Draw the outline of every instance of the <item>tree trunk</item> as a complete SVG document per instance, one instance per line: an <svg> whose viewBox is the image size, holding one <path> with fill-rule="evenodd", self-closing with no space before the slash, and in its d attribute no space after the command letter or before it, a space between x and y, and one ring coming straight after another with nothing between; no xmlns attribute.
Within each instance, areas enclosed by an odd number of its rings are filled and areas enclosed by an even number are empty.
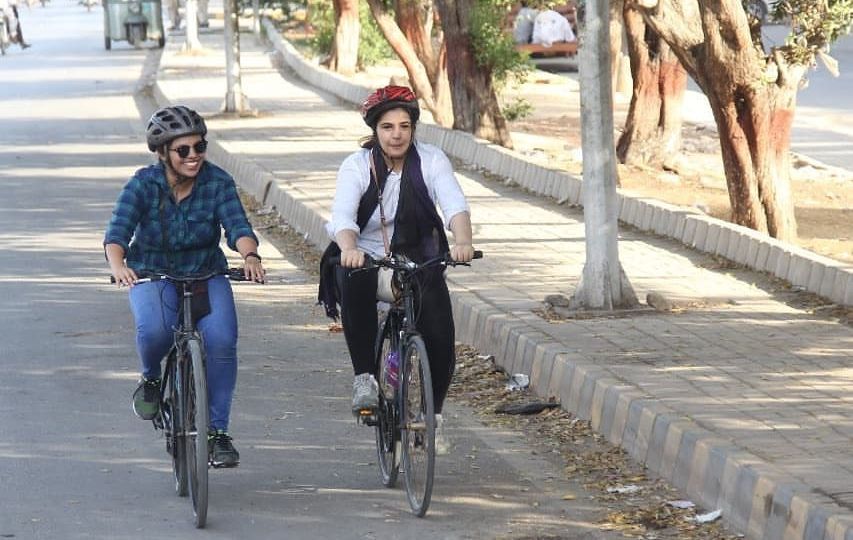
<svg viewBox="0 0 853 540"><path fill-rule="evenodd" d="M618 79L622 58L623 32L624 34L623 22L624 0L611 0L610 7L610 19L609 23L610 39L611 86L615 86Z"/></svg>
<svg viewBox="0 0 853 540"><path fill-rule="evenodd" d="M224 7L226 66L226 94L224 106L224 111L232 113L242 113L250 108L246 97L243 93L242 88L240 54L239 29L237 0L224 0Z"/></svg>
<svg viewBox="0 0 853 540"><path fill-rule="evenodd" d="M252 30L256 40L256 43L262 43L261 32L261 21L260 4L260 0L252 0L253 17L252 26Z"/></svg>
<svg viewBox="0 0 853 540"><path fill-rule="evenodd" d="M395 5L396 21L407 40L413 47L417 56L423 64L432 87L435 110L431 111L438 124L447 127L451 127L453 120L453 110L447 68L447 53L445 39L439 27L434 35L436 15L433 1L409 0L396 0Z"/></svg>
<svg viewBox="0 0 853 540"><path fill-rule="evenodd" d="M198 18L197 20L198 7L197 0L186 0L185 5L185 41L182 50L186 52L196 52L204 49L198 37Z"/></svg>
<svg viewBox="0 0 853 540"><path fill-rule="evenodd" d="M688 78L687 73L675 54L666 42L658 40L661 45L660 56L660 70L659 87L662 98L659 135L662 163L663 167L672 167L676 158L680 153L682 144L683 108Z"/></svg>
<svg viewBox="0 0 853 540"><path fill-rule="evenodd" d="M448 71L454 115L453 127L508 148L512 148L511 138L505 119L501 113L496 91L493 84L491 71L477 64L473 54L473 48L469 34L470 16L474 9L474 0L436 0L449 57L453 59L448 64Z"/></svg>
<svg viewBox="0 0 853 540"><path fill-rule="evenodd" d="M436 110L441 111L442 119L446 124L439 124L443 126L452 127L454 118L452 97L447 64L447 46L446 42L442 36L437 59L437 73L433 88L436 106Z"/></svg>
<svg viewBox="0 0 853 540"><path fill-rule="evenodd" d="M617 144L617 156L620 162L633 165L650 165L657 166L671 164L679 152L681 145L682 108L687 79L686 72L668 45L644 22L641 14L633 7L626 7L624 14L633 83L632 98L624 130Z"/></svg>
<svg viewBox="0 0 853 540"><path fill-rule="evenodd" d="M722 155L732 213L732 221L784 240L796 239L796 223L790 189L790 134L793 121L797 88L765 87L761 89L746 87L725 87L722 81L713 81L707 93L712 105L720 137Z"/></svg>
<svg viewBox="0 0 853 540"><path fill-rule="evenodd" d="M452 106L448 98L449 81L447 81L446 62L443 55L444 43L440 46L435 65L433 69L436 79L432 79L425 63L413 45L406 37L395 19L386 11L382 0L368 0L368 4L380 30L394 51L406 67L411 85L417 95L423 100L425 105L431 112L436 123L444 127L451 127L453 123L453 115ZM415 23L407 20L404 27L411 28ZM409 15L414 14L408 10Z"/></svg>
<svg viewBox="0 0 853 540"><path fill-rule="evenodd" d="M343 75L351 75L355 73L357 66L360 28L358 0L333 0L336 23L336 30L329 62L329 69Z"/></svg>
<svg viewBox="0 0 853 540"><path fill-rule="evenodd" d="M670 46L690 75L708 97L718 130L732 213L731 221L789 241L796 238L796 222L790 184L790 168L789 145L798 85L805 70L804 66L797 64L787 65L780 55L768 63L755 46L745 11L738 0L698 0L694 2L683 2L679 0L644 0L640 10L645 20Z"/></svg>
<svg viewBox="0 0 853 540"><path fill-rule="evenodd" d="M417 56L424 65L431 82L435 83L438 74L437 55L431 39L433 16L433 7L431 3L423 2L416 0L397 0L394 4L395 20L405 38L412 46Z"/></svg>
<svg viewBox="0 0 853 540"><path fill-rule="evenodd" d="M580 281L570 303L573 308L600 309L610 310L637 305L636 296L621 266L618 251L618 211L616 187L616 167L613 134L613 101L610 71L607 0L587 0L585 35L579 54L583 165L583 198L586 247L586 259Z"/></svg>

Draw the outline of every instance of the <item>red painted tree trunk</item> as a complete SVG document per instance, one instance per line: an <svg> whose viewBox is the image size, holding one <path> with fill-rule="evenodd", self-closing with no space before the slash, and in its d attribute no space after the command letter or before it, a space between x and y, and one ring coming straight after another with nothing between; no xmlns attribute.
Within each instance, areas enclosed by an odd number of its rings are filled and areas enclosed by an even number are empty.
<svg viewBox="0 0 853 540"><path fill-rule="evenodd" d="M617 157L622 164L661 166L673 162L681 148L682 106L687 80L686 72L666 42L647 26L639 12L628 6L624 12L624 17L633 81L633 94L624 130L617 143Z"/></svg>
<svg viewBox="0 0 853 540"><path fill-rule="evenodd" d="M796 238L796 225L790 188L790 159L789 146L791 126L793 121L796 88L769 86L759 90L741 87L732 92L722 84L713 84L708 97L711 102L720 136L722 155L727 182L733 222L767 233L776 238L790 240Z"/></svg>
<svg viewBox="0 0 853 540"><path fill-rule="evenodd" d="M644 0L640 10L646 23L668 43L687 71L708 97L718 130L731 207L733 222L764 232L783 240L796 239L796 221L790 185L789 142L798 86L805 69L804 65L785 62L781 55L767 58L756 46L756 39L740 0L699 0L692 2L677 0Z"/></svg>
<svg viewBox="0 0 853 540"><path fill-rule="evenodd" d="M454 115L454 128L471 133L480 138L485 139L508 148L513 148L506 121L500 110L496 91L492 83L491 71L477 64L473 55L473 49L469 33L470 23L470 15L474 9L473 0L436 0L447 47L449 76Z"/></svg>
<svg viewBox="0 0 853 540"><path fill-rule="evenodd" d="M351 75L356 72L360 30L360 25L358 7L358 0L334 0L334 8L336 20L336 30L329 62L329 69L344 75Z"/></svg>

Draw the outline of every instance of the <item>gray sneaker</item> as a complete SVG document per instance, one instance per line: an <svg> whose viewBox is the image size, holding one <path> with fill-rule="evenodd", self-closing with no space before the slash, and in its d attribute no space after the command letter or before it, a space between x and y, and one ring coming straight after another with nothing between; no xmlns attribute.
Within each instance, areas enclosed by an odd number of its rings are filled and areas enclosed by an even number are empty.
<svg viewBox="0 0 853 540"><path fill-rule="evenodd" d="M375 409L378 405L378 384L372 374L368 373L364 373L355 376L353 384L353 391L352 408L353 414L358 414L360 410L369 409Z"/></svg>

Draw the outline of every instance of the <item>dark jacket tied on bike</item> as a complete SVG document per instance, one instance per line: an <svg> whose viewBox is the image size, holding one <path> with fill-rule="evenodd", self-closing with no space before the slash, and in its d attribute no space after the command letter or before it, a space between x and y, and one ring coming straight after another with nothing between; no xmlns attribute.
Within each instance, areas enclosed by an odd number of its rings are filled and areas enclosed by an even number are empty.
<svg viewBox="0 0 853 540"><path fill-rule="evenodd" d="M422 262L446 252L449 248L443 222L436 209L435 203L430 196L423 177L420 155L413 143L406 156L401 177L400 197L395 218L395 228L391 243L391 252L403 254L417 262ZM318 294L318 304L324 305L327 316L337 321L338 315L339 294L335 284L335 265L329 264L329 258L339 256L341 252L336 242L332 241L323 253L320 263L320 280ZM360 199L357 215L357 225L361 231L378 206L379 186L384 186L389 173L380 149L377 144L370 152L379 178L374 178L371 171L371 180L366 191ZM438 268L434 271L440 275L442 269Z"/></svg>

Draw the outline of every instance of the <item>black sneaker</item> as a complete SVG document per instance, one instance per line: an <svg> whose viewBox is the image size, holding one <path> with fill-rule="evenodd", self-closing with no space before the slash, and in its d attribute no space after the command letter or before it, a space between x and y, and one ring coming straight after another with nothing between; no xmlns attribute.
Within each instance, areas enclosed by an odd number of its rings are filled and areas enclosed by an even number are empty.
<svg viewBox="0 0 853 540"><path fill-rule="evenodd" d="M239 453L234 447L232 443L232 439L223 429L208 433L208 447L210 463L214 468L229 468L239 466Z"/></svg>
<svg viewBox="0 0 853 540"><path fill-rule="evenodd" d="M149 379L142 378L138 386L133 395L133 410L138 417L144 420L151 420L155 418L159 410L160 390L160 378L147 380Z"/></svg>

